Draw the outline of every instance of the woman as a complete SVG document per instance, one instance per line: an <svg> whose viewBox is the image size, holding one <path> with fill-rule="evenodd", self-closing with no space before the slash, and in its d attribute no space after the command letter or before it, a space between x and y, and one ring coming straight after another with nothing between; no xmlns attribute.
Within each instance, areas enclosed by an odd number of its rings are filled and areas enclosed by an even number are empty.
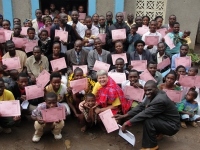
<svg viewBox="0 0 200 150"><path fill-rule="evenodd" d="M97 79L98 81L95 85L92 92L96 97L96 101L98 106L95 110L96 113L98 114L108 109L111 109L113 114L123 113L124 114L130 109L131 103L125 99L124 94L121 88L117 85L113 79L109 77L107 72L105 70L101 70L97 72Z"/></svg>

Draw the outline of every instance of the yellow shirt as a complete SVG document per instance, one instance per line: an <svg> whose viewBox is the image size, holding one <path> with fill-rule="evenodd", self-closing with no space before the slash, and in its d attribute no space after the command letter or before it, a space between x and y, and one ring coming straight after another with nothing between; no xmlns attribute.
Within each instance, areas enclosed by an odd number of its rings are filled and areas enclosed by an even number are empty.
<svg viewBox="0 0 200 150"><path fill-rule="evenodd" d="M11 100L15 100L14 95L12 94L13 93L5 89L2 96L0 96L0 101L6 101Z"/></svg>
<svg viewBox="0 0 200 150"><path fill-rule="evenodd" d="M93 93L96 97L96 95L98 91L101 87L100 83L98 81L93 88L92 94ZM120 99L118 97L112 102L112 106L117 106L121 105Z"/></svg>

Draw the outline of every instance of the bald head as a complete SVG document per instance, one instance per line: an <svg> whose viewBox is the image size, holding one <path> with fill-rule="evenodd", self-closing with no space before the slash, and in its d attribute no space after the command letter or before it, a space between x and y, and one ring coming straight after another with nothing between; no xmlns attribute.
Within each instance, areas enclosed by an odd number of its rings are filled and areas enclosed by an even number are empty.
<svg viewBox="0 0 200 150"><path fill-rule="evenodd" d="M145 86L151 86L153 88L157 88L157 83L155 81L151 80L150 80L146 82Z"/></svg>

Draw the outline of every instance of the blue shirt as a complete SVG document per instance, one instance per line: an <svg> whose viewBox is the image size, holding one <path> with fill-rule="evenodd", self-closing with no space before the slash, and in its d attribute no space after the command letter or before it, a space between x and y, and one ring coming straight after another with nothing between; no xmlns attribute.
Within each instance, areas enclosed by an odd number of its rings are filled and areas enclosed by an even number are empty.
<svg viewBox="0 0 200 150"><path fill-rule="evenodd" d="M128 41L129 45L128 50L127 52L131 53L131 52L135 51L134 44L134 42L141 39L141 36L140 35L136 33L135 35L129 34L128 37Z"/></svg>
<svg viewBox="0 0 200 150"><path fill-rule="evenodd" d="M176 58L179 58L180 57L180 53L176 54L175 53L172 57L171 64L171 69L174 70L176 69L176 65L175 62ZM186 72L188 72L189 68L188 66L186 69ZM187 57L186 55L185 57Z"/></svg>

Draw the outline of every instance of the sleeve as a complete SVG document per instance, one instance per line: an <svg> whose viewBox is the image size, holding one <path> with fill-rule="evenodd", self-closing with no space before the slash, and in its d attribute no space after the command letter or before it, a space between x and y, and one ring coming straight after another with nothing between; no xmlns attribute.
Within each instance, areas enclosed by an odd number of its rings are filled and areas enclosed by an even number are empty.
<svg viewBox="0 0 200 150"><path fill-rule="evenodd" d="M40 115L39 111L38 106L37 108L33 110L31 116L35 117L40 116L39 113Z"/></svg>
<svg viewBox="0 0 200 150"><path fill-rule="evenodd" d="M25 53L23 57L24 57L23 63L23 67L25 67L26 66L27 56Z"/></svg>
<svg viewBox="0 0 200 150"><path fill-rule="evenodd" d="M127 112L129 116L134 116L144 110L145 106L144 103L140 103L140 104L136 106L136 107L132 109L128 112Z"/></svg>
<svg viewBox="0 0 200 150"><path fill-rule="evenodd" d="M98 81L93 88L92 92L95 96L96 95L98 91L101 87L100 83Z"/></svg>
<svg viewBox="0 0 200 150"><path fill-rule="evenodd" d="M81 30L79 34L81 38L84 38L85 34L85 27L83 26L81 26L81 29L79 30Z"/></svg>
<svg viewBox="0 0 200 150"><path fill-rule="evenodd" d="M106 43L110 46L108 47L112 47L113 42L112 41L112 36L110 26L106 35Z"/></svg>
<svg viewBox="0 0 200 150"><path fill-rule="evenodd" d="M99 29L96 27L94 31L94 35L97 36L98 36L99 32Z"/></svg>
<svg viewBox="0 0 200 150"><path fill-rule="evenodd" d="M32 73L28 62L28 58L26 61L25 67L26 65L27 71L27 73Z"/></svg>
<svg viewBox="0 0 200 150"><path fill-rule="evenodd" d="M46 59L45 67L46 71L50 72L49 71L49 62L47 58Z"/></svg>
<svg viewBox="0 0 200 150"><path fill-rule="evenodd" d="M171 69L174 70L175 70L176 66L175 68L175 56L172 56L171 65Z"/></svg>
<svg viewBox="0 0 200 150"><path fill-rule="evenodd" d="M130 45L133 41L134 37L132 34L131 34L129 34L127 40Z"/></svg>
<svg viewBox="0 0 200 150"><path fill-rule="evenodd" d="M121 105L121 103L119 97L118 97L112 102L112 106L117 106Z"/></svg>
<svg viewBox="0 0 200 150"><path fill-rule="evenodd" d="M12 92L8 91L8 95L7 100L15 100L15 98Z"/></svg>
<svg viewBox="0 0 200 150"><path fill-rule="evenodd" d="M182 101L180 104L176 104L179 106L177 106L178 108L178 112L180 112L184 110L184 103Z"/></svg>

